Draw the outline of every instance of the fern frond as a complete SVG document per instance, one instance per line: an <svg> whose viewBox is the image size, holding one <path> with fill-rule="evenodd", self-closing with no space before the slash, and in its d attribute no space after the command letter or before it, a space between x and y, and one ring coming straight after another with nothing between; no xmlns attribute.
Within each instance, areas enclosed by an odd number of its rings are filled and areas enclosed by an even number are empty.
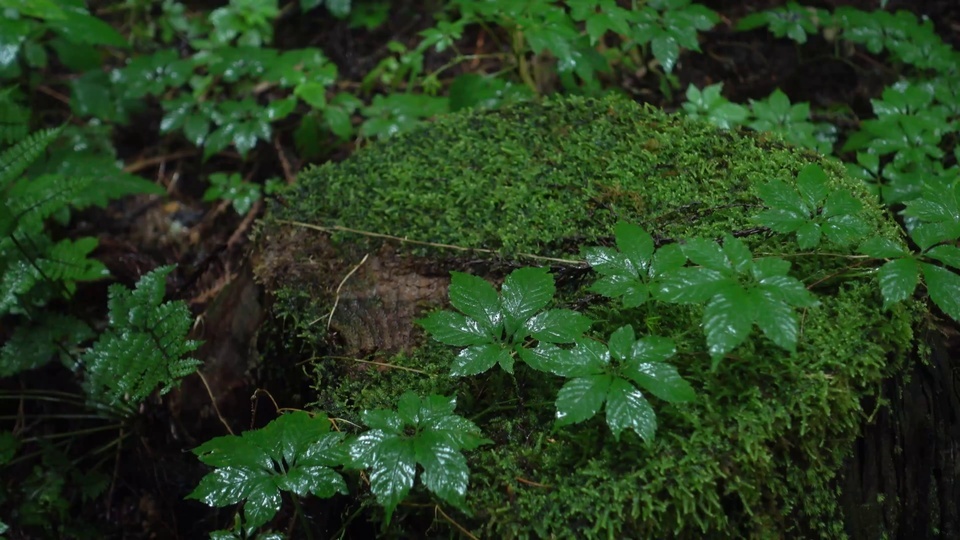
<svg viewBox="0 0 960 540"><path fill-rule="evenodd" d="M0 91L0 144L5 145L22 140L26 137L28 133L29 109L15 102L12 95L14 88L7 88Z"/></svg>
<svg viewBox="0 0 960 540"><path fill-rule="evenodd" d="M4 151L0 156L0 193L4 190L9 184L18 178L42 153L59 134L62 128L41 130L31 134L25 139Z"/></svg>
<svg viewBox="0 0 960 540"><path fill-rule="evenodd" d="M22 182L15 183L9 191L7 204L12 212L17 223L18 230L33 233L43 230L43 220L56 213L67 210L83 193L90 190L93 178L69 178L54 174L48 174Z"/></svg>
<svg viewBox="0 0 960 540"><path fill-rule="evenodd" d="M23 324L17 327L13 334L0 349L0 378L9 376L44 365L59 355L62 357L78 344L94 336L91 328L78 319L67 315L48 313L34 324Z"/></svg>
<svg viewBox="0 0 960 540"><path fill-rule="evenodd" d="M54 244L44 235L29 237L14 235L0 241L0 249L5 253L16 252L20 255L9 260L0 278L0 315L19 312L18 304L42 305L57 292L67 296L72 295L76 288L76 282L100 279L109 275L104 264L87 256L97 247L97 240L92 237L83 237L76 240L65 239ZM41 284L47 286L38 292L34 289Z"/></svg>
<svg viewBox="0 0 960 540"><path fill-rule="evenodd" d="M200 363L197 359L183 357L199 347L199 342L185 339L193 323L186 303L179 301L163 302L166 276L172 271L173 266L164 266L142 276L133 292L120 285L111 285L109 293L110 327L83 356L86 373L86 391L91 401L122 411L131 412L159 386L161 395L168 392L185 376L193 372Z"/></svg>

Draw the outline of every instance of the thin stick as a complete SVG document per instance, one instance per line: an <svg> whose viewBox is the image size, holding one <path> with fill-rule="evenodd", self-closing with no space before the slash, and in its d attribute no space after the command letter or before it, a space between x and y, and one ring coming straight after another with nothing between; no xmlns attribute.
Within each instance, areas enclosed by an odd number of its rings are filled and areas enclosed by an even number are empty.
<svg viewBox="0 0 960 540"><path fill-rule="evenodd" d="M366 231L335 225L326 227L303 222L290 220L277 220L281 223L297 226L329 233L334 231L345 232L367 236L392 240L400 242L452 250L477 252L498 255L496 250L484 248L472 248L456 245L421 241L384 234ZM567 265L584 266L587 262L579 260L564 259L525 253L516 254L521 257L558 263Z"/></svg>
<svg viewBox="0 0 960 540"><path fill-rule="evenodd" d="M329 356L325 358L328 358L342 360L347 360L367 364L375 365L394 369L398 369L416 373L424 375L428 375L428 373L424 371L412 368L381 362L345 357Z"/></svg>
<svg viewBox="0 0 960 540"><path fill-rule="evenodd" d="M337 308L340 298L340 293L342 288L346 282L367 260L370 254L368 253L364 255L361 261L350 270L340 282L335 292L335 299L327 320L326 329L329 330L332 323L332 319ZM314 320L311 325L318 321Z"/></svg>
<svg viewBox="0 0 960 540"><path fill-rule="evenodd" d="M211 401L213 407L218 418L224 426L230 435L235 435L230 426L222 415L218 407L216 398L215 398L209 385L204 375L197 368L196 372L205 388Z"/></svg>
<svg viewBox="0 0 960 540"><path fill-rule="evenodd" d="M471 533L465 528L454 520L449 516L441 509L439 505L435 505L435 511L440 513L444 518L464 535L473 540L479 540L476 536Z"/></svg>

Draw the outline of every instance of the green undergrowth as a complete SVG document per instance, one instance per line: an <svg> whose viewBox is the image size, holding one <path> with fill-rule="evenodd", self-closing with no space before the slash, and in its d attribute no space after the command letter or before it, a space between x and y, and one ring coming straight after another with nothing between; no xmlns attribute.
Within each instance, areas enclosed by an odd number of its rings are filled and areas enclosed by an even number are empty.
<svg viewBox="0 0 960 540"><path fill-rule="evenodd" d="M623 100L578 100L518 105L496 111L485 111L441 117L429 127L357 155L341 164L325 164L302 173L297 194L288 198L290 205L275 212L275 218L302 220L318 225L333 225L424 241L498 250L504 254L527 252L555 256L577 252L579 246L607 238L618 219L636 223L666 238L686 237L707 219L715 230L737 231L749 227L743 216L757 206L756 187L767 179L794 176L806 163L819 162L830 172L835 184L842 173L840 164L788 146L770 134L724 131ZM881 225L876 212L871 226L893 231L893 223ZM858 183L844 184L859 195L867 193Z"/></svg>
<svg viewBox="0 0 960 540"><path fill-rule="evenodd" d="M373 364L335 356L336 349L317 342L319 323L332 307L335 289L349 267L310 277L309 272L289 271L271 281L277 289L276 313L291 314L306 306L287 333L308 337L314 347L317 406L331 417L359 425L364 410L392 407L402 393L456 395L457 413L477 424L492 444L467 453L471 474L465 513L449 509L450 520L438 520L427 492L418 486L395 513L388 534L401 538L433 526L454 531L453 521L485 538L729 537L842 537L845 533L835 482L862 424L872 412L861 405L914 354L914 332L921 310L913 300L883 311L883 298L872 279L860 279L850 261L856 249L824 242L818 250L801 249L791 235L774 234L750 218L763 210L758 187L776 179L792 185L805 164L819 163L831 188L850 190L865 205L860 216L877 235L902 243L897 225L837 163L767 135L726 131L623 101L576 98L449 116L423 129L361 151L343 163L311 169L262 226L261 239L301 230L282 221L300 221L327 228L343 227L410 239L499 251L499 258L449 251L393 243L399 254L414 257L431 254L436 276L462 269L464 261L490 258L493 271L483 277L497 281L511 268L511 255L527 253L576 259L581 246L608 245L618 219L642 225L660 245L691 237L719 238L726 231L739 236L756 256L777 255L793 262L791 274L804 282L821 304L801 311L801 339L794 355L755 332L713 369L699 329L703 307L649 303L630 309L587 293L588 280L563 266L554 267L559 295L552 308L577 308L595 322L589 335L602 339L629 323L641 334L670 336L678 348L671 362L697 391L694 403L657 404L657 438L648 443L629 430L616 441L600 416L562 429L555 428L554 400L563 380L518 363L514 377L498 368L474 377L450 378L454 350L426 339L409 352L376 354ZM337 230L332 249L346 260L379 247L383 240ZM383 513L361 484L358 488L368 520L383 521ZM326 292L306 302L304 290ZM321 267L304 255L302 264Z"/></svg>

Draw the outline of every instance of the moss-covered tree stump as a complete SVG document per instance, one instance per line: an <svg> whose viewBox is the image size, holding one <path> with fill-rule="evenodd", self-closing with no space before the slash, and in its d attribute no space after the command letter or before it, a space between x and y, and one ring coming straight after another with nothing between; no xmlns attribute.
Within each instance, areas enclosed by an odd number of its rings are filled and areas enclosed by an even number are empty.
<svg viewBox="0 0 960 540"><path fill-rule="evenodd" d="M900 241L899 228L836 163L761 134L726 131L623 101L573 99L450 116L420 130L364 149L346 161L309 170L260 228L257 275L274 297L273 311L292 353L313 359L318 409L358 425L361 410L392 407L405 390L458 396L458 413L476 422L494 443L467 454L472 472L468 501L471 516L443 506L448 518L438 518L430 494L418 487L400 507L390 528L397 536L452 535L461 526L484 538L837 537L850 532L850 508L872 503L841 497L841 474L885 381L894 380L916 361L922 312L915 302L885 310L874 279L854 270L853 249L823 244L816 253L800 249L792 237L772 234L750 219L762 209L756 188L774 178L791 183L805 164L819 163L835 189L848 189L864 201L864 218L878 234ZM698 392L694 404L671 405L652 398L659 424L656 441L646 445L630 430L615 442L601 417L555 430L553 400L562 381L519 364L514 378L496 368L477 377L453 378L448 375L454 350L429 340L413 321L445 303L450 270L474 273L498 283L512 268L551 265L562 297L557 305L583 311L596 321L592 331L601 338L625 323L641 333L674 337L680 351L672 361ZM793 262L792 273L816 293L821 305L802 311L798 351L791 355L754 330L748 342L727 355L713 371L700 325L701 309L650 302L633 310L584 291L595 277L578 260L581 246L609 245L618 220L639 224L661 244L697 236L715 239L732 232L759 255L777 255ZM357 481L357 504L368 505L367 518L376 521L379 514L365 482Z"/></svg>

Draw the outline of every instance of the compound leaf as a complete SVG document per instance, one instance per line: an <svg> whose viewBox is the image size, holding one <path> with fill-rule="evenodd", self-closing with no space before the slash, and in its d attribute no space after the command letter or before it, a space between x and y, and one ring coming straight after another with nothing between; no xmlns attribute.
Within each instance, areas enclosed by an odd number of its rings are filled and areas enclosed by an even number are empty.
<svg viewBox="0 0 960 540"><path fill-rule="evenodd" d="M482 437L479 428L471 422L451 412L451 407L455 407L455 398L433 395L423 399L408 390L399 399L407 413L405 422L395 431L389 432L373 429L360 435L350 447L350 454L356 464L370 469L371 490L385 510L387 524L398 505L413 487L418 463L423 467L422 481L429 490L445 501L462 508L469 480L469 469L460 451L491 442ZM374 411L364 411L365 418ZM418 410L418 414L408 414L414 409Z"/></svg>
<svg viewBox="0 0 960 540"><path fill-rule="evenodd" d="M244 514L247 528L255 528L265 524L274 517L282 504L280 491L290 491L299 495L310 493L326 498L337 493L347 494L347 487L342 477L330 468L344 463L346 456L340 445L343 434L330 431L329 421L325 415L311 416L302 410L282 415L262 429L244 432L241 436L230 435L215 438L192 450L202 462L217 468L202 479L198 487L186 497L201 500L209 505L221 507L245 501Z"/></svg>

